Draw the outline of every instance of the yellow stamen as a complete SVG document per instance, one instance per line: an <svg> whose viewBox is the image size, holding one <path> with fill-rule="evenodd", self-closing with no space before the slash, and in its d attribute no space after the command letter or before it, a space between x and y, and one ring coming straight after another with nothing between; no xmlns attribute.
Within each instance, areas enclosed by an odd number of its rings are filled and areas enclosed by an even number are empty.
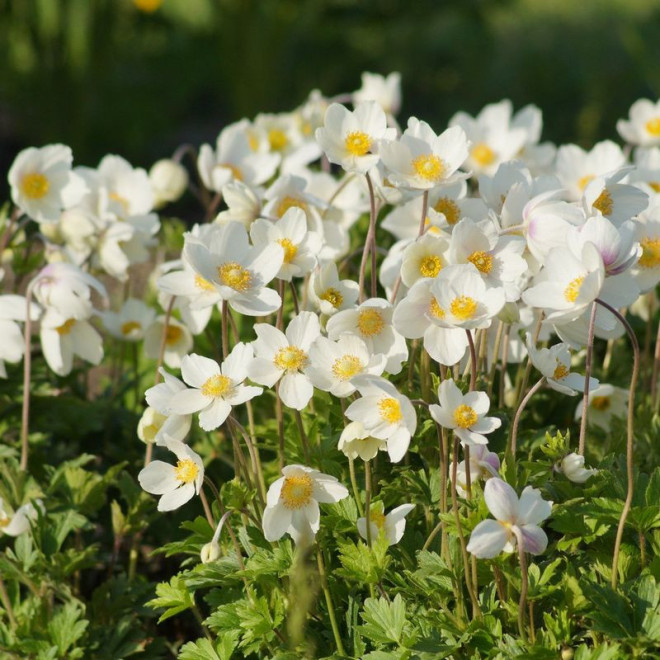
<svg viewBox="0 0 660 660"><path fill-rule="evenodd" d="M395 424L401 421L403 416L402 416L400 404L398 400L391 397L381 399L378 403L378 406L381 418L385 421L391 424Z"/></svg>
<svg viewBox="0 0 660 660"><path fill-rule="evenodd" d="M307 212L308 207L306 203L301 200L295 198L291 196L285 196L278 206L276 211L276 215L279 219L291 208L299 208L305 212Z"/></svg>
<svg viewBox="0 0 660 660"><path fill-rule="evenodd" d="M438 319L445 319L445 312L443 308L439 304L436 298L432 297L430 303L428 313L432 316Z"/></svg>
<svg viewBox="0 0 660 660"><path fill-rule="evenodd" d="M60 336L68 335L71 331L77 320L73 319L68 319L65 323L55 328Z"/></svg>
<svg viewBox="0 0 660 660"><path fill-rule="evenodd" d="M179 326L173 325L168 325L166 331L166 338L165 340L167 345L173 345L177 343L181 338L183 334L183 330Z"/></svg>
<svg viewBox="0 0 660 660"><path fill-rule="evenodd" d="M373 508L370 512L370 522L375 525L379 530L383 529L385 525L385 521L386 517L385 514L378 510L373 510Z"/></svg>
<svg viewBox="0 0 660 660"><path fill-rule="evenodd" d="M586 176L581 177L578 182L578 186L580 190L584 190L589 183L594 179L594 175L584 175Z"/></svg>
<svg viewBox="0 0 660 660"><path fill-rule="evenodd" d="M437 156L433 154L429 154L420 156L414 159L412 164L416 174L427 181L436 182L443 178L446 168L442 160Z"/></svg>
<svg viewBox="0 0 660 660"><path fill-rule="evenodd" d="M229 163L221 163L223 164L218 164L214 167L230 170L234 179L239 181L243 181L243 176L241 170L237 167Z"/></svg>
<svg viewBox="0 0 660 660"><path fill-rule="evenodd" d="M365 156L371 147L372 141L369 135L361 131L355 131L348 134L345 139L345 146L347 151L354 156Z"/></svg>
<svg viewBox="0 0 660 660"><path fill-rule="evenodd" d="M175 478L185 484L192 482L195 480L199 472L199 468L195 462L189 459L178 460L175 470Z"/></svg>
<svg viewBox="0 0 660 660"><path fill-rule="evenodd" d="M447 222L450 226L456 225L460 218L460 208L452 198L444 197L438 200L433 207L435 211L444 215Z"/></svg>
<svg viewBox="0 0 660 660"><path fill-rule="evenodd" d="M232 384L232 380L228 377L220 374L216 374L205 381L201 388L201 393L206 396L213 397L222 397L230 391Z"/></svg>
<svg viewBox="0 0 660 660"><path fill-rule="evenodd" d="M47 177L40 173L29 173L22 178L21 187L23 194L30 199L41 199L47 194L50 188L50 183Z"/></svg>
<svg viewBox="0 0 660 660"><path fill-rule="evenodd" d="M294 346L289 346L278 350L278 351L273 359L274 364L280 369L285 370L297 370L304 366L307 362L308 358L305 352L299 348Z"/></svg>
<svg viewBox="0 0 660 660"><path fill-rule="evenodd" d="M130 205L128 200L124 197L118 193L113 191L109 195L109 199L116 202L121 206L124 213L128 215Z"/></svg>
<svg viewBox="0 0 660 660"><path fill-rule="evenodd" d="M380 312L372 308L368 308L361 311L358 316L357 326L361 334L367 337L371 337L380 333L385 325L385 322Z"/></svg>
<svg viewBox="0 0 660 660"><path fill-rule="evenodd" d="M656 238L644 237L640 243L642 248L642 254L638 261L639 266L644 269L660 267L660 238Z"/></svg>
<svg viewBox="0 0 660 660"><path fill-rule="evenodd" d="M228 262L221 265L218 269L218 275L221 283L239 292L245 292L250 288L252 281L252 276L249 270L245 269L239 264L235 262Z"/></svg>
<svg viewBox="0 0 660 660"><path fill-rule="evenodd" d="M145 13L152 13L156 11L162 4L163 0L133 0L135 7L139 10Z"/></svg>
<svg viewBox="0 0 660 660"><path fill-rule="evenodd" d="M427 255L421 259L419 266L419 271L423 277L432 278L436 277L442 268L443 264L442 259L436 255Z"/></svg>
<svg viewBox="0 0 660 660"><path fill-rule="evenodd" d="M333 362L332 371L336 378L341 381L346 381L363 371L364 365L357 356L351 355L345 355Z"/></svg>
<svg viewBox="0 0 660 660"><path fill-rule="evenodd" d="M121 327L121 331L123 335L129 335L136 331L141 330L142 326L139 322L135 321L128 321L123 323Z"/></svg>
<svg viewBox="0 0 660 660"><path fill-rule="evenodd" d="M591 400L590 405L594 408L600 411L608 410L611 404L611 400L610 397L606 396L596 396Z"/></svg>
<svg viewBox="0 0 660 660"><path fill-rule="evenodd" d="M215 290L215 288L213 284L201 276L196 274L194 280L196 287L205 291L211 292Z"/></svg>
<svg viewBox="0 0 660 660"><path fill-rule="evenodd" d="M286 238L278 239L278 243L283 247L284 251L284 264L290 264L293 260L297 253L298 247L292 243L290 239Z"/></svg>
<svg viewBox="0 0 660 660"><path fill-rule="evenodd" d="M313 483L311 477L306 474L300 474L286 477L281 490L280 499L286 508L295 510L307 505L312 498L313 488Z"/></svg>
<svg viewBox="0 0 660 660"><path fill-rule="evenodd" d="M660 182L648 182L649 187L655 192L657 193L660 192Z"/></svg>
<svg viewBox="0 0 660 660"><path fill-rule="evenodd" d="M473 318L477 310L477 301L468 296L460 296L453 299L450 305L450 310L453 316L460 321L468 320Z"/></svg>
<svg viewBox="0 0 660 660"><path fill-rule="evenodd" d="M471 158L482 167L486 167L492 164L495 160L496 156L493 150L485 143L479 143L473 147L471 151Z"/></svg>
<svg viewBox="0 0 660 660"><path fill-rule="evenodd" d="M575 302L579 295L582 284L585 278L583 275L572 280L564 290L564 296L566 301L571 303Z"/></svg>
<svg viewBox="0 0 660 660"><path fill-rule="evenodd" d="M656 137L660 136L660 116L650 120L646 123L645 127L648 133L653 136Z"/></svg>
<svg viewBox="0 0 660 660"><path fill-rule="evenodd" d="M271 129L268 133L268 138L271 150L276 151L280 151L284 149L288 144L288 139L286 134L283 130L279 129Z"/></svg>
<svg viewBox="0 0 660 660"><path fill-rule="evenodd" d="M337 289L330 287L324 292L320 295L320 299L324 300L330 303L336 309L340 307L343 302L343 296Z"/></svg>
<svg viewBox="0 0 660 660"><path fill-rule="evenodd" d="M453 414L454 421L459 428L467 429L474 425L478 420L478 416L473 408L465 404L460 404L455 410Z"/></svg>
<svg viewBox="0 0 660 660"><path fill-rule="evenodd" d="M566 366L559 362L553 373L552 379L557 380L562 380L569 375L569 370Z"/></svg>
<svg viewBox="0 0 660 660"><path fill-rule="evenodd" d="M493 259L491 255L484 251L476 251L467 257L467 260L473 264L482 274L488 274L491 272L493 264Z"/></svg>
<svg viewBox="0 0 660 660"><path fill-rule="evenodd" d="M609 191L605 187L593 204L593 207L601 212L605 216L611 215L613 208L613 202L612 197Z"/></svg>

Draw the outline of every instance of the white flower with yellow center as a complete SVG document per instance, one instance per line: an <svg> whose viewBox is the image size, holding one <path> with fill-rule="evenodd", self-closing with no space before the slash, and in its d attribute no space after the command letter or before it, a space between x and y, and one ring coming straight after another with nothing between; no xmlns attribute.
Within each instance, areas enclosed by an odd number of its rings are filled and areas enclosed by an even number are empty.
<svg viewBox="0 0 660 660"><path fill-rule="evenodd" d="M453 126L437 136L427 123L412 117L408 121L408 126L399 140L380 142L379 149L381 158L388 171L388 178L394 185L417 190L428 190L467 177L457 172L468 156L468 140L462 128Z"/></svg>
<svg viewBox="0 0 660 660"><path fill-rule="evenodd" d="M381 502L376 502L370 506L370 519L371 533L370 535L372 539L378 538L382 534L387 540L390 546L398 543L401 539L404 533L406 525L406 516L414 509L415 505L407 503L399 506L395 508L387 514L384 513L384 504ZM367 533L366 520L365 516L357 519L357 528L361 537L366 540L368 539Z"/></svg>
<svg viewBox="0 0 660 660"><path fill-rule="evenodd" d="M412 435L415 431L417 423L416 413L409 399L398 391L389 381L373 376L363 376L355 379L355 384L362 397L351 403L344 414L352 421L362 422L364 428L372 437L387 441L387 450L391 461L395 463L401 461L408 449Z"/></svg>
<svg viewBox="0 0 660 660"><path fill-rule="evenodd" d="M4 534L10 536L15 537L27 532L30 528L31 521L36 521L38 517L38 509L45 514L45 509L41 500L37 498L34 503L29 502L18 507L13 514L8 513L4 506L3 500L0 496L0 536Z"/></svg>
<svg viewBox="0 0 660 660"><path fill-rule="evenodd" d="M610 431L612 418L617 417L622 419L626 419L629 394L628 390L608 384L600 384L599 386L590 390L588 396L588 412L587 423L601 428L606 431ZM575 420L581 419L584 408L584 402L581 398L575 412Z"/></svg>
<svg viewBox="0 0 660 660"><path fill-rule="evenodd" d="M401 280L405 286L410 287L421 278L435 278L448 263L449 242L445 236L430 233L426 233L409 244L403 251L401 269Z"/></svg>
<svg viewBox="0 0 660 660"><path fill-rule="evenodd" d="M473 391L463 395L452 379L442 381L438 389L438 395L439 405L434 404L429 407L429 411L433 419L443 428L452 429L461 442L462 446L485 445L488 441L485 435L491 433L501 426L501 420L495 417L486 417L490 404L488 395L484 392Z"/></svg>
<svg viewBox="0 0 660 660"><path fill-rule="evenodd" d="M0 377L7 378L4 362L17 363L22 359L25 348L25 343L22 329L17 322L25 322L27 317L27 306L25 297L12 294L0 295L0 336L2 340L0 344ZM41 312L40 307L33 302L30 307L30 319L36 322Z"/></svg>
<svg viewBox="0 0 660 660"><path fill-rule="evenodd" d="M253 350L251 344L237 343L221 365L209 358L194 354L184 357L181 364L182 378L190 388L177 393L170 402L171 411L181 415L199 412L199 420L201 428L207 431L214 430L224 423L230 413L233 406L239 405L261 394L263 389L259 387L242 385L247 376L247 367L253 357Z"/></svg>
<svg viewBox="0 0 660 660"><path fill-rule="evenodd" d="M154 197L148 174L143 168L135 168L122 157L115 155L106 155L101 161L96 171L97 183L107 196L108 202L108 210L118 218L125 219L131 216L140 216L148 214L154 207Z"/></svg>
<svg viewBox="0 0 660 660"><path fill-rule="evenodd" d="M170 315L165 327L165 316L161 315L147 328L144 337L144 352L147 357L155 360L159 359L163 337L165 337L163 360L168 367L176 368L180 367L182 359L192 349L194 341L191 333L187 326Z"/></svg>
<svg viewBox="0 0 660 660"><path fill-rule="evenodd" d="M300 208L291 207L277 223L264 219L260 219L254 222L250 230L250 236L255 247L264 247L272 243L277 243L282 247L284 254L283 263L276 277L290 283L294 277L303 277L313 269L317 262L317 258L322 246L322 238L319 234L307 230L307 222L305 214Z"/></svg>
<svg viewBox="0 0 660 660"><path fill-rule="evenodd" d="M59 376L67 376L73 368L73 358L75 354L91 364L98 365L103 358L103 340L99 334L88 321L65 316L52 309L48 309L41 320L40 336L43 354L50 368Z"/></svg>
<svg viewBox="0 0 660 660"><path fill-rule="evenodd" d="M393 328L392 319L394 310L392 306L387 300L379 298L370 298L356 308L339 311L328 320L326 326L328 338L332 340L337 340L341 334L348 333L355 334L363 340L371 354L383 354L386 358L385 371L393 375L401 372L402 364L408 357L408 348L404 337Z"/></svg>
<svg viewBox="0 0 660 660"><path fill-rule="evenodd" d="M648 99L639 99L633 103L629 111L629 120L622 119L618 120L616 126L617 130L623 139L629 144L643 147L660 146L660 101L654 102Z"/></svg>
<svg viewBox="0 0 660 660"><path fill-rule="evenodd" d="M359 457L364 461L372 460L377 455L378 451L385 451L387 448L387 442L383 439L375 438L368 433L361 422L356 421L348 423L341 434L338 443L338 449L349 458L354 460Z"/></svg>
<svg viewBox="0 0 660 660"><path fill-rule="evenodd" d="M356 303L359 292L358 284L351 280L339 280L337 265L331 261L318 267L313 271L310 279L308 291L310 302L324 315L331 316L338 311L351 307Z"/></svg>
<svg viewBox="0 0 660 660"><path fill-rule="evenodd" d="M250 187L237 179L223 186L222 191L223 200L228 208L218 213L214 222L220 224L225 224L229 222L240 222L249 230L251 225L261 214L263 193L263 189Z"/></svg>
<svg viewBox="0 0 660 660"><path fill-rule="evenodd" d="M340 165L345 171L363 174L369 171L378 161L377 147L379 139L392 140L396 137L396 129L387 127L387 117L381 106L375 101L365 101L358 104L353 112L338 103L331 104L327 109L323 127L316 130L316 139L330 162Z"/></svg>
<svg viewBox="0 0 660 660"><path fill-rule="evenodd" d="M262 525L265 538L269 541L277 541L287 532L297 544L308 544L312 542L320 527L320 514L319 503L335 503L348 496L348 490L334 477L301 465L289 465L282 469L282 476L270 485L266 498L266 507L263 514Z"/></svg>
<svg viewBox="0 0 660 660"><path fill-rule="evenodd" d="M307 373L313 385L321 390L329 392L335 396L343 398L355 392L355 386L352 380L361 375L371 375L380 376L383 372L386 360L383 354L371 354L365 342L357 336L352 334L343 334L335 341L321 336L316 339L309 350L310 364Z"/></svg>
<svg viewBox="0 0 660 660"><path fill-rule="evenodd" d="M311 312L303 311L289 323L285 333L268 324L257 324L253 327L258 337L252 344L255 356L248 366L248 376L252 381L271 388L279 381L279 394L285 406L299 410L305 409L313 394L313 385L306 372L310 363L309 352L311 345L320 335L320 325L317 315Z"/></svg>
<svg viewBox="0 0 660 660"><path fill-rule="evenodd" d="M184 415L175 414L172 410L171 403L178 393L187 389L186 385L179 379L167 372L161 367L160 372L163 378L162 382L148 389L145 394L148 405L138 425L138 436L145 442L153 442L164 447L166 436L183 442L191 427L192 415L188 414Z"/></svg>
<svg viewBox="0 0 660 660"><path fill-rule="evenodd" d="M321 215L327 208L327 204L308 190L308 180L302 176L289 174L279 176L264 194L263 216L274 221L280 220L290 208L298 208L305 212L308 230L313 231L321 235L323 234L323 224Z"/></svg>
<svg viewBox="0 0 660 660"><path fill-rule="evenodd" d="M571 372L571 355L568 345L564 343L559 343L547 348L536 349L532 344L531 334L527 333L526 342L529 357L533 365L547 380L548 385L554 390L571 396L584 391L585 380L584 376ZM589 378L589 391L595 390L599 384L597 379Z"/></svg>
<svg viewBox="0 0 660 660"><path fill-rule="evenodd" d="M281 299L277 292L265 286L278 274L284 259L284 250L280 244L274 243L260 247L250 247L246 229L241 223L234 222L224 225L217 225L213 233L204 240L187 234L182 256L202 279L213 285L223 301L227 301L231 308L240 313L250 316L263 316L275 311L281 306Z"/></svg>
<svg viewBox="0 0 660 660"><path fill-rule="evenodd" d="M138 480L141 486L146 492L161 496L157 507L159 511L170 511L178 508L190 500L195 494L199 494L204 478L204 467L201 457L186 445L181 442L169 438L166 442L167 448L175 454L177 459L176 465L172 465L163 461L155 460L142 469L138 475Z"/></svg>
<svg viewBox="0 0 660 660"><path fill-rule="evenodd" d="M367 72L361 73L361 88L353 92L353 100L357 104L367 101L376 101L388 115L394 116L398 113L401 103L401 77L399 72L393 72L386 76Z"/></svg>
<svg viewBox="0 0 660 660"><path fill-rule="evenodd" d="M87 190L84 180L71 170L73 156L70 147L57 144L39 148L30 147L20 152L16 157L8 173L8 180L11 187L12 200L20 210L31 218L41 223L54 223L58 221L63 210L75 206L82 198Z"/></svg>
<svg viewBox="0 0 660 660"><path fill-rule="evenodd" d="M587 215L601 214L618 227L623 223L636 216L648 206L649 196L642 190L636 186L620 183L623 178L630 174L632 167L626 167L605 175L597 176L585 187L582 197L582 204Z"/></svg>
<svg viewBox="0 0 660 660"><path fill-rule="evenodd" d="M631 271L642 293L652 290L660 281L660 196L652 200L648 209L641 214L635 222L635 240L641 246L641 253Z"/></svg>
<svg viewBox="0 0 660 660"><path fill-rule="evenodd" d="M128 298L123 304L121 309L117 312L105 312L100 315L106 328L110 333L114 337L124 341L135 342L139 341L143 339L146 331L154 321L156 314L155 310L142 301L134 298Z"/></svg>

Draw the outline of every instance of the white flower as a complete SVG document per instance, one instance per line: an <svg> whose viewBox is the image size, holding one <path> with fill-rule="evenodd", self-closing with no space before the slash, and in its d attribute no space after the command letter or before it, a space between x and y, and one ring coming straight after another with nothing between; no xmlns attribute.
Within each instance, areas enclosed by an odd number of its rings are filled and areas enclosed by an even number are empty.
<svg viewBox="0 0 660 660"><path fill-rule="evenodd" d="M155 319L156 314L155 310L139 299L128 298L123 304L119 312L105 312L100 315L108 331L116 338L131 342L137 342L144 338L145 332Z"/></svg>
<svg viewBox="0 0 660 660"><path fill-rule="evenodd" d="M140 436L140 426L138 426L138 436L146 442L150 442L149 437L153 436L153 440L159 445L164 446L166 437L170 437L176 440L183 441L191 427L192 418L191 414L183 415L176 414L172 411L171 403L178 393L187 389L186 385L180 380L167 372L161 367L159 371L163 378L163 382L152 387L145 392L145 397L149 406L141 418L140 423L143 427L142 433L145 437ZM146 415L149 410L156 411L148 416Z"/></svg>
<svg viewBox="0 0 660 660"><path fill-rule="evenodd" d="M470 457L469 461L470 471L470 485L481 479L487 479L493 476L498 476L500 465L500 461L497 454L489 451L486 445L474 445L470 447ZM456 489L458 494L463 497L467 497L467 476L466 461L464 460L457 465Z"/></svg>
<svg viewBox="0 0 660 660"><path fill-rule="evenodd" d="M375 457L379 450L386 450L387 446L386 440L372 437L365 429L361 422L356 421L348 424L341 433L338 444L338 449L344 453L348 458L355 459L358 457L365 461L371 460Z"/></svg>
<svg viewBox="0 0 660 660"><path fill-rule="evenodd" d="M377 538L382 533L388 541L388 545L392 545L398 543L401 539L405 530L406 522L405 516L413 510L415 506L414 504L404 504L397 507L385 515L384 512L384 506L382 502L376 502L370 506L370 517L371 535L372 539ZM367 538L366 518L362 517L357 519L357 526L360 536L366 540Z"/></svg>
<svg viewBox="0 0 660 660"><path fill-rule="evenodd" d="M359 292L358 284L351 280L339 280L338 272L336 264L330 261L314 270L311 276L308 291L310 300L319 310L323 314L330 316L338 311L352 306L357 300Z"/></svg>
<svg viewBox="0 0 660 660"><path fill-rule="evenodd" d="M161 496L157 507L159 511L169 511L178 508L190 500L195 494L199 494L204 478L204 467L201 457L187 446L181 442L170 439L166 441L167 448L175 454L178 460L176 466L157 460L151 462L138 473L138 480L142 488L149 493Z"/></svg>
<svg viewBox="0 0 660 660"><path fill-rule="evenodd" d="M109 202L109 210L119 218L125 218L144 215L152 211L154 204L154 196L147 172L141 168L135 168L125 159L116 155L106 155L99 164L97 172L100 187L105 189Z"/></svg>
<svg viewBox="0 0 660 660"><path fill-rule="evenodd" d="M639 99L633 103L629 111L629 120L621 119L617 121L617 129L622 138L630 144L647 147L660 145L660 101L655 103L648 99Z"/></svg>
<svg viewBox="0 0 660 660"><path fill-rule="evenodd" d="M87 189L83 179L71 170L73 156L70 147L59 144L38 148L30 147L20 152L13 162L8 174L12 199L22 212L39 222L57 222L63 209L73 207L81 200Z"/></svg>
<svg viewBox="0 0 660 660"><path fill-rule="evenodd" d="M463 446L482 445L488 444L485 435L492 432L501 426L501 422L498 418L485 416L490 406L490 402L487 394L483 392L473 391L464 395L451 378L443 381L438 388L439 405L434 404L429 407L430 413L434 420L444 428L453 429L455 434L459 437Z"/></svg>
<svg viewBox="0 0 660 660"><path fill-rule="evenodd" d="M173 368L178 368L181 364L181 360L193 347L193 338L189 328L170 315L165 332L165 348L163 356L163 360L166 365ZM147 329L144 336L144 354L151 359L159 359L161 345L163 338L163 331L165 327L165 316L161 314Z"/></svg>
<svg viewBox="0 0 660 660"><path fill-rule="evenodd" d="M214 221L215 223L224 224L231 222L240 222L249 230L250 226L261 214L261 206L263 191L261 188L252 188L238 180L226 184L222 188L222 193L223 199L228 208L226 210L219 212Z"/></svg>
<svg viewBox="0 0 660 660"><path fill-rule="evenodd" d="M279 380L279 394L285 406L300 410L306 407L313 394L313 385L306 372L309 365L309 351L312 344L320 335L320 323L315 313L302 311L288 326L285 334L269 324L255 324L254 328L258 338L252 344L255 356L248 366L248 374L251 380L271 388Z"/></svg>
<svg viewBox="0 0 660 660"><path fill-rule="evenodd" d="M31 503L27 503L17 508L12 516L5 510L2 498L0 498L0 535L5 534L9 536L15 537L24 533L30 529L30 521L36 520L38 516L37 507L43 514L45 511L43 504L40 499L35 500L36 507Z"/></svg>
<svg viewBox="0 0 660 660"><path fill-rule="evenodd" d="M367 101L376 101L388 115L395 115L398 113L401 103L401 78L400 73L396 72L391 73L385 77L381 75L367 72L362 72L361 79L362 84L361 88L353 93L353 100L357 104Z"/></svg>
<svg viewBox="0 0 660 660"><path fill-rule="evenodd" d="M595 469L588 469L584 467L585 460L584 456L575 453L571 453L563 458L560 464L559 469L569 480L575 483L585 483L591 476L598 471Z"/></svg>
<svg viewBox="0 0 660 660"><path fill-rule="evenodd" d="M199 411L199 420L201 428L207 431L215 429L225 422L233 406L240 405L262 393L262 387L247 386L242 384L247 376L247 367L253 356L253 346L238 342L220 366L214 360L195 354L185 356L181 363L182 378L191 388L175 393L170 403L170 409L177 414L188 414Z"/></svg>
<svg viewBox="0 0 660 660"><path fill-rule="evenodd" d="M486 520L479 523L473 531L466 549L479 558L491 558L503 551L512 553L517 543L521 544L523 550L535 555L542 553L547 547L547 535L538 525L550 515L552 502L543 500L540 491L529 486L524 489L519 499L513 488L499 478L494 477L488 480L484 488L484 498L489 510L496 520Z"/></svg>
<svg viewBox="0 0 660 660"><path fill-rule="evenodd" d="M353 421L358 421L362 423L366 432L378 439L387 440L387 450L391 461L395 463L401 461L408 449L412 435L415 431L417 423L416 413L409 399L403 395L387 380L372 376L362 376L355 379L355 385L362 396L357 400L351 403L345 412L346 417Z"/></svg>
<svg viewBox="0 0 660 660"><path fill-rule="evenodd" d="M170 202L176 201L182 196L186 189L188 182L188 174L186 169L179 163L170 159L162 159L153 164L149 172L149 178L154 196L154 207L158 208Z"/></svg>
<svg viewBox="0 0 660 660"><path fill-rule="evenodd" d="M598 387L590 388L588 396L588 413L587 422L601 428L606 431L610 430L612 417L625 418L627 413L628 390L607 384L600 384ZM581 419L583 413L584 401L581 399L575 411L575 420Z"/></svg>
<svg viewBox="0 0 660 660"><path fill-rule="evenodd" d="M0 295L0 336L2 340L0 344L0 377L7 377L4 362L15 363L19 362L23 357L25 344L22 331L17 321L25 321L27 317L27 306L26 299L22 296L11 294ZM40 312L39 306L33 303L30 307L30 320L36 320Z"/></svg>
<svg viewBox="0 0 660 660"><path fill-rule="evenodd" d="M286 532L292 537L295 543L308 543L314 538L320 527L320 516L319 503L335 503L348 496L348 491L336 478L301 465L290 465L282 469L283 476L272 483L268 490L262 524L265 538L269 541L279 540Z"/></svg>

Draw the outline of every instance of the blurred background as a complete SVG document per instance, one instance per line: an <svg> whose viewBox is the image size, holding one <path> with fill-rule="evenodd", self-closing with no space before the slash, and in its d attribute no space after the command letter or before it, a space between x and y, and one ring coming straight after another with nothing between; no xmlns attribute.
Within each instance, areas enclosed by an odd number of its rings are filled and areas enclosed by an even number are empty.
<svg viewBox="0 0 660 660"><path fill-rule="evenodd" d="M105 153L117 153L145 168L181 144L213 141L224 124L262 112L291 111L315 88L330 96L359 89L362 72L401 72L404 105L398 118L403 122L413 114L428 121L439 132L458 109L474 114L487 103L511 97L516 109L529 102L538 105L544 113L544 139L589 145L607 137L618 140L614 124L638 97L659 98L660 83L660 0L252 0L0 0L0 167L5 172L21 148L62 141L72 147L76 164L95 166Z"/></svg>

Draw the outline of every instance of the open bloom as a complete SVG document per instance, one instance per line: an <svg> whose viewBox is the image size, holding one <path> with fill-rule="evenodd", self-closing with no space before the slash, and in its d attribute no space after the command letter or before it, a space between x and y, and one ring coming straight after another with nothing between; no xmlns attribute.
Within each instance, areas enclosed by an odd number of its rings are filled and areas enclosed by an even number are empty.
<svg viewBox="0 0 660 660"><path fill-rule="evenodd" d="M204 468L202 460L198 454L181 442L170 439L166 441L167 448L175 454L178 460L176 466L159 460L151 461L138 475L138 480L142 488L149 493L161 496L157 507L159 511L169 511L178 508L190 500L194 495L199 493L204 479Z"/></svg>
<svg viewBox="0 0 660 660"><path fill-rule="evenodd" d="M382 439L375 438L366 431L362 423L356 421L348 424L341 433L338 444L338 449L344 453L347 457L354 460L358 457L365 461L371 460L375 457L379 450L386 450L387 446L387 442Z"/></svg>
<svg viewBox="0 0 660 660"><path fill-rule="evenodd" d="M445 428L454 430L464 446L481 445L487 444L487 439L483 434L490 433L501 426L501 420L494 417L486 417L490 404L488 396L485 392L472 391L464 395L451 378L443 381L438 388L439 405L434 404L429 407L430 414L436 422Z"/></svg>
<svg viewBox="0 0 660 660"><path fill-rule="evenodd" d="M335 503L348 496L348 491L336 478L301 465L290 465L282 469L282 476L273 483L268 490L262 524L265 537L268 541L277 541L287 532L296 544L308 542L314 538L320 527L320 516L319 503Z"/></svg>
<svg viewBox="0 0 660 660"><path fill-rule="evenodd" d="M406 522L406 515L414 509L415 505L409 503L398 506L387 514L384 514L384 506L382 502L376 502L370 508L370 517L371 535L372 539L376 538L382 533L388 541L388 545L392 545L398 543L401 539L405 530ZM367 539L366 517L362 517L357 520L358 532L362 538Z"/></svg>
<svg viewBox="0 0 660 660"><path fill-rule="evenodd" d="M589 469L584 467L585 460L584 456L575 453L571 453L564 457L557 468L557 470L561 472L571 481L575 483L585 483L591 476L597 472L597 469Z"/></svg>
<svg viewBox="0 0 660 660"><path fill-rule="evenodd" d="M503 551L512 553L518 542L523 550L536 555L542 553L547 546L548 539L545 533L538 525L551 514L552 502L543 500L540 491L529 486L524 489L519 499L513 488L501 479L495 477L488 480L484 488L484 498L489 510L496 520L485 520L478 524L473 531L466 549L479 558L491 558Z"/></svg>
<svg viewBox="0 0 660 660"><path fill-rule="evenodd" d="M31 503L27 503L17 508L12 516L5 510L2 498L0 498L0 536L4 534L15 537L29 530L30 526L30 521L36 520L38 516L37 507L44 513L44 506L40 499L35 500L36 507Z"/></svg>
<svg viewBox="0 0 660 660"><path fill-rule="evenodd" d="M610 430L612 417L625 418L627 413L627 404L629 395L628 390L608 384L600 384L598 387L590 388L588 396L588 414L587 421L589 425L594 425L599 427L606 431ZM581 419L583 414L584 404L582 398L575 410L575 420Z"/></svg>
<svg viewBox="0 0 660 660"><path fill-rule="evenodd" d="M660 145L660 101L654 102L648 99L639 99L633 103L629 111L629 120L619 119L616 126L621 137L631 144L647 147Z"/></svg>

